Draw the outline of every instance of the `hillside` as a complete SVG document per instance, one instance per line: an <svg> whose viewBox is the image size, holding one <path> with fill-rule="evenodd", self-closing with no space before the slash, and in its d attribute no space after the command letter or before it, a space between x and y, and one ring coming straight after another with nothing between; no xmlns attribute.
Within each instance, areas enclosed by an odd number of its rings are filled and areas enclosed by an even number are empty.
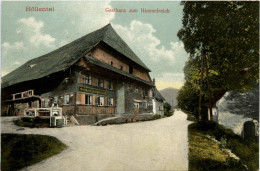
<svg viewBox="0 0 260 171"><path fill-rule="evenodd" d="M173 107L177 105L177 101L176 98L178 94L178 91L180 90L173 88L166 88L164 89L163 89L159 91L164 98L165 98L166 102L167 102L171 105L173 105Z"/></svg>

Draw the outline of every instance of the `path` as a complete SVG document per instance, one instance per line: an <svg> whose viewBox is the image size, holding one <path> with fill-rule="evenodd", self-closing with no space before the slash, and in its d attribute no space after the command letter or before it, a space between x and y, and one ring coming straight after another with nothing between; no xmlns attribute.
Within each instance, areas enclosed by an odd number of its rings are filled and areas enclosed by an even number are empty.
<svg viewBox="0 0 260 171"><path fill-rule="evenodd" d="M2 117L2 133L40 134L55 136L70 147L61 153L27 168L24 170L52 170L69 171L73 170L77 171L82 170L188 170L188 146L187 127L191 122L186 120L186 115L180 111L176 111L172 117L151 121L118 125L98 126L78 126L59 128L44 128L40 129L36 128L25 128L25 130L17 130L19 127L11 125L10 118Z"/></svg>

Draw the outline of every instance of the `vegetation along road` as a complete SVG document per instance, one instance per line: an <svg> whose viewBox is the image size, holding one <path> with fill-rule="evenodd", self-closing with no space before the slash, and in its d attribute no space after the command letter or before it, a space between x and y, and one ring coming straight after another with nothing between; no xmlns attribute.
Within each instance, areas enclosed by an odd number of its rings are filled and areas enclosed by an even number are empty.
<svg viewBox="0 0 260 171"><path fill-rule="evenodd" d="M11 119L2 117L2 133L38 134L50 135L56 137L67 145L68 145L68 148L59 154L52 157L27 168L25 170L112 170L188 170L188 139L187 130L188 126L191 122L186 120L187 115L180 111L176 111L173 116L157 120L152 121L118 125L98 126L76 126L60 128L26 128L22 130L18 127L12 124Z"/></svg>

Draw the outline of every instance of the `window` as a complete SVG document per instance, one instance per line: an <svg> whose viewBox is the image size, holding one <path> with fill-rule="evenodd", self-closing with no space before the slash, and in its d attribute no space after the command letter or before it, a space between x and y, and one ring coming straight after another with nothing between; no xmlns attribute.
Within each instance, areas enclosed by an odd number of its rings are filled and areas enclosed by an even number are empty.
<svg viewBox="0 0 260 171"><path fill-rule="evenodd" d="M111 61L111 66L113 66L113 61Z"/></svg>
<svg viewBox="0 0 260 171"><path fill-rule="evenodd" d="M98 106L104 106L104 97L98 97Z"/></svg>
<svg viewBox="0 0 260 171"><path fill-rule="evenodd" d="M31 108L32 106L32 102L30 102L32 101L28 102L28 107Z"/></svg>
<svg viewBox="0 0 260 171"><path fill-rule="evenodd" d="M143 92L144 96L148 96L148 90L146 88Z"/></svg>
<svg viewBox="0 0 260 171"><path fill-rule="evenodd" d="M70 96L68 95L64 95L64 105L68 105L69 104L69 100Z"/></svg>
<svg viewBox="0 0 260 171"><path fill-rule="evenodd" d="M121 70L123 70L123 66L121 64L120 69Z"/></svg>
<svg viewBox="0 0 260 171"><path fill-rule="evenodd" d="M88 105L92 105L92 96L91 95L87 95L86 93L85 98L85 104Z"/></svg>
<svg viewBox="0 0 260 171"><path fill-rule="evenodd" d="M144 102L143 105L144 108L147 108L148 107L147 102Z"/></svg>
<svg viewBox="0 0 260 171"><path fill-rule="evenodd" d="M98 87L104 87L104 80L102 79L98 79Z"/></svg>
<svg viewBox="0 0 260 171"><path fill-rule="evenodd" d="M136 84L135 89L135 93L138 93L138 88L139 88Z"/></svg>
<svg viewBox="0 0 260 171"><path fill-rule="evenodd" d="M113 89L112 84L112 82L110 80L108 83L108 89L111 90Z"/></svg>
<svg viewBox="0 0 260 171"><path fill-rule="evenodd" d="M47 97L44 102L44 107L49 107L49 99Z"/></svg>
<svg viewBox="0 0 260 171"><path fill-rule="evenodd" d="M139 108L139 103L135 102L134 104L134 108Z"/></svg>
<svg viewBox="0 0 260 171"><path fill-rule="evenodd" d="M131 84L132 83L128 83L127 85L127 89L129 92Z"/></svg>
<svg viewBox="0 0 260 171"><path fill-rule="evenodd" d="M113 98L108 98L108 106L113 106Z"/></svg>
<svg viewBox="0 0 260 171"><path fill-rule="evenodd" d="M86 84L91 85L91 76L87 75L84 77L84 83Z"/></svg>
<svg viewBox="0 0 260 171"><path fill-rule="evenodd" d="M129 66L129 73L132 74L133 72L133 67L131 66Z"/></svg>

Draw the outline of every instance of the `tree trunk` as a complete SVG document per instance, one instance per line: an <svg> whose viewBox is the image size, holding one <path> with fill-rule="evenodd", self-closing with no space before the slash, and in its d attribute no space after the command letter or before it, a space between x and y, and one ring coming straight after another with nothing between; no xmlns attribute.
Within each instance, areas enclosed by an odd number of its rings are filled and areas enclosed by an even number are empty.
<svg viewBox="0 0 260 171"><path fill-rule="evenodd" d="M208 72L207 61L206 52L203 52L203 55L205 59L205 69L207 81L208 94L209 102L210 116L210 121L212 121L212 110L211 97L210 84L209 83Z"/></svg>
<svg viewBox="0 0 260 171"><path fill-rule="evenodd" d="M199 102L199 106L198 121L202 120L201 119L201 108L202 94L202 87L203 73L203 64L204 66L203 61L204 56L202 54L201 59L201 72L200 87L200 91Z"/></svg>

